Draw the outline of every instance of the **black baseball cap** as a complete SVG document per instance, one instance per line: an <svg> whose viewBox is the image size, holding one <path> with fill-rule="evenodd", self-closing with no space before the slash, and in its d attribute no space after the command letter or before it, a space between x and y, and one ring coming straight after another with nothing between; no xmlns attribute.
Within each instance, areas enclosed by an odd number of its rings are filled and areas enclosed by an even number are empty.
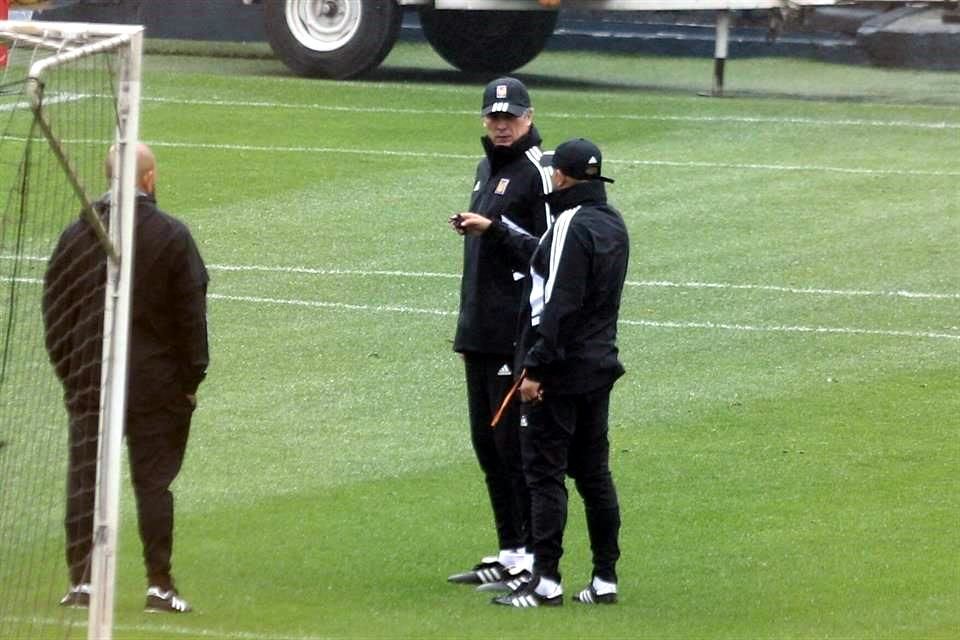
<svg viewBox="0 0 960 640"><path fill-rule="evenodd" d="M579 180L598 180L613 184L614 180L601 176L602 156L599 148L591 141L583 138L579 138L566 141L557 147L553 154L551 166L561 170L566 175Z"/></svg>
<svg viewBox="0 0 960 640"><path fill-rule="evenodd" d="M521 81L511 77L503 77L492 81L485 88L483 96L482 113L483 117L494 113L507 113L518 117L531 108L531 101L528 91Z"/></svg>

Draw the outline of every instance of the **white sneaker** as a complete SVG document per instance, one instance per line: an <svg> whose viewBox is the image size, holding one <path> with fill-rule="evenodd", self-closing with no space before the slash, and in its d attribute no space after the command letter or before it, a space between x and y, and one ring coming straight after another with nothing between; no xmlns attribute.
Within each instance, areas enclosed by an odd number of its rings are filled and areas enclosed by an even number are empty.
<svg viewBox="0 0 960 640"><path fill-rule="evenodd" d="M153 612L187 613L192 611L192 608L187 601L180 597L176 589L163 590L156 586L152 586L147 589L146 597L145 612L155 613Z"/></svg>
<svg viewBox="0 0 960 640"><path fill-rule="evenodd" d="M607 582L594 577L588 586L573 596L574 600L581 603L588 604L614 604L618 602L617 584L612 582Z"/></svg>
<svg viewBox="0 0 960 640"><path fill-rule="evenodd" d="M74 608L89 608L91 589L90 583L82 583L71 587L59 602L59 606Z"/></svg>

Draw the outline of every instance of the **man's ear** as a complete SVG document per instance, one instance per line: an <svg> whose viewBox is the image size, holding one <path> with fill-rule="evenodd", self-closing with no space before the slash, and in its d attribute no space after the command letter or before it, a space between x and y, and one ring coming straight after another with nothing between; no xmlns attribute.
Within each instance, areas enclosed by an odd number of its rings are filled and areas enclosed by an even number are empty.
<svg viewBox="0 0 960 640"><path fill-rule="evenodd" d="M156 178L156 174L155 169L151 169L145 173L142 180L141 188L147 193L155 193Z"/></svg>
<svg viewBox="0 0 960 640"><path fill-rule="evenodd" d="M566 187L569 179L563 172L561 169L554 167L552 170L552 174L553 182L555 189L562 189Z"/></svg>

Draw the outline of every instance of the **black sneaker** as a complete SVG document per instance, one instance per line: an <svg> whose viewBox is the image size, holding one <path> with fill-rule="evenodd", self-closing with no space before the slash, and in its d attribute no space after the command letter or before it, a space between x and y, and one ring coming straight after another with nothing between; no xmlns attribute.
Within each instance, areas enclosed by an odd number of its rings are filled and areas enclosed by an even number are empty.
<svg viewBox="0 0 960 640"><path fill-rule="evenodd" d="M575 601L586 604L615 604L618 600L617 591L602 594L598 594L591 581L588 586L573 596Z"/></svg>
<svg viewBox="0 0 960 640"><path fill-rule="evenodd" d="M463 584L472 584L479 585L498 582L504 579L507 574L507 567L494 558L485 558L480 563L476 565L469 571L452 575L448 577L448 582Z"/></svg>
<svg viewBox="0 0 960 640"><path fill-rule="evenodd" d="M146 597L145 612L152 613L158 612L181 613L187 613L192 611L192 608L187 601L180 597L176 589L164 590L156 586L152 586L147 589Z"/></svg>
<svg viewBox="0 0 960 640"><path fill-rule="evenodd" d="M555 596L551 597L542 596L535 591L536 587L540 579L532 579L523 583L519 587L509 594L493 598L491 602L498 605L510 606L520 608L528 608L546 606L559 606L563 604L563 600L562 591L558 592Z"/></svg>
<svg viewBox="0 0 960 640"><path fill-rule="evenodd" d="M89 608L91 588L90 583L80 583L82 584L72 586L59 602L59 606L74 608L80 608L84 609Z"/></svg>
<svg viewBox="0 0 960 640"><path fill-rule="evenodd" d="M531 580L532 576L531 571L517 567L509 567L505 576L499 581L482 584L476 587L477 591L484 592L499 591L512 592L519 588L522 584Z"/></svg>

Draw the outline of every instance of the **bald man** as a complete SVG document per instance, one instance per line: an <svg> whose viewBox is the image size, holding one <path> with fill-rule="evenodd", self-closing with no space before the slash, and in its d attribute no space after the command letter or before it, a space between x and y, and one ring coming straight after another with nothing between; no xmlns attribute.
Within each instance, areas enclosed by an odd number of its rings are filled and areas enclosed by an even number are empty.
<svg viewBox="0 0 960 640"><path fill-rule="evenodd" d="M199 384L207 374L208 354L206 315L207 271L188 227L156 206L157 165L153 152L144 143L137 146L135 233L127 409L125 432L147 579L146 611L153 612L187 613L192 607L177 593L171 573L174 516L173 497L169 488L182 466ZM69 458L65 551L72 585L60 605L74 607L88 607L100 393L106 256L90 225L81 217L62 233L44 278L43 312L47 352L65 391L64 398L69 418ZM109 192L93 206L106 225L109 218L110 196ZM113 176L115 149L109 151L105 167L108 180Z"/></svg>

